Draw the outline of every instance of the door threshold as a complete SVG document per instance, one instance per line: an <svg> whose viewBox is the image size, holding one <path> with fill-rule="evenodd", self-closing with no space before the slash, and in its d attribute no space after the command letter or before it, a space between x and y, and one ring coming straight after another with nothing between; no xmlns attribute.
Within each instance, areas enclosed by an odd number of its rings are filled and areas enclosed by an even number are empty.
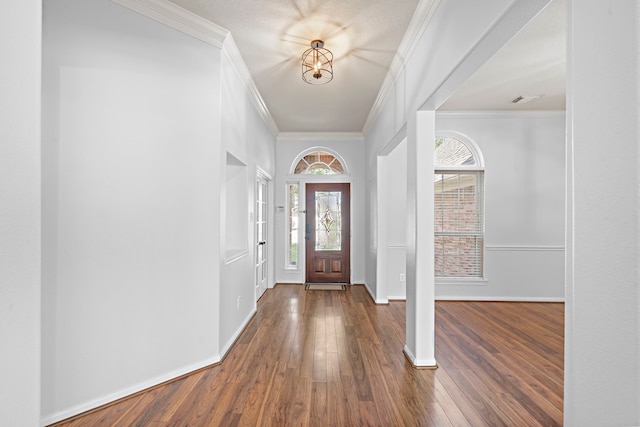
<svg viewBox="0 0 640 427"><path fill-rule="evenodd" d="M344 283L306 283L305 286L305 290L340 290L344 291L346 288L346 284Z"/></svg>

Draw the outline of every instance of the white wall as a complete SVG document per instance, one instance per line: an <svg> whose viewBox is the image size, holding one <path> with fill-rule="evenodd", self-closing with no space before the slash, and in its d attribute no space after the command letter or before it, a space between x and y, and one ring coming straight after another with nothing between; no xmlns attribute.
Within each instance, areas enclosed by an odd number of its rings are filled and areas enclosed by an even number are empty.
<svg viewBox="0 0 640 427"><path fill-rule="evenodd" d="M106 0L49 0L44 3L43 126L43 421L51 422L110 401L220 359L220 246L220 171L224 162L221 153L221 51Z"/></svg>
<svg viewBox="0 0 640 427"><path fill-rule="evenodd" d="M277 141L277 163L278 175L275 181L275 206L286 206L286 183L307 179L302 175L294 176L287 175L300 153L313 147L325 147L337 153L344 159L350 175L345 182L350 182L351 202L351 283L357 284L364 283L364 219L365 215L364 196L365 183L364 158L364 143L361 139L347 140L336 140L330 137L322 141L322 136L310 138L302 138L295 140L287 139ZM287 229L286 214L282 212L275 212L277 254L275 267L276 275L276 282L285 283L304 283L304 269L290 270L285 269L285 262ZM304 267L304 260L299 260L299 265ZM303 245L303 240L299 242L299 247ZM303 202L302 195L299 202ZM318 178L315 176L308 179Z"/></svg>
<svg viewBox="0 0 640 427"><path fill-rule="evenodd" d="M481 284L436 284L436 299L564 300L564 242L565 112L521 112L517 113L499 112L470 112L466 113L437 113L436 130L460 132L475 142L483 153L486 166L485 179L486 229L485 276L487 281ZM406 143L402 142L389 154L384 156L386 172L381 182L387 188L380 188L384 193L381 203L387 211L386 225L387 241L386 284L389 299L405 297L405 283L399 280L399 274L405 274L406 214L406 176L403 172L406 168Z"/></svg>
<svg viewBox="0 0 640 427"><path fill-rule="evenodd" d="M390 299L401 300L406 299L406 245L407 235L406 231L407 211L407 145L405 139L396 146L390 153L383 156L379 156L378 169L377 197L378 201L378 228L377 271L376 284L367 284L372 294L377 296L376 301L380 303L385 302Z"/></svg>
<svg viewBox="0 0 640 427"><path fill-rule="evenodd" d="M483 154L485 165L485 282L480 284L436 283L436 298L443 299L548 300L564 300L564 240L565 120L565 112L492 112L466 113L438 113L436 125L438 131L452 131L461 133L475 142Z"/></svg>
<svg viewBox="0 0 640 427"><path fill-rule="evenodd" d="M222 200L229 202L234 206L220 222L220 228L223 239L228 230L239 223L245 226L245 251L222 255L220 262L220 332L221 354L225 354L251 317L256 308L254 285L255 285L255 192L256 174L258 166L271 177L275 176L275 140L253 106L242 81L228 56L223 54L221 72L222 136L220 148L224 159L228 152L245 165L246 191L230 191L225 187L224 168L221 169L223 186L222 191ZM271 239L267 239L269 255L274 247ZM272 255L267 268L272 269L273 263ZM273 275L269 274L269 285L273 284ZM268 200L269 208L274 205ZM270 229L271 236L274 229ZM272 194L273 188L268 193Z"/></svg>
<svg viewBox="0 0 640 427"><path fill-rule="evenodd" d="M507 129L491 127L495 122L484 126L480 124L470 128L473 133L478 129L479 137L491 141L495 132L495 138L515 142L493 149L509 161L501 171L508 174L503 183L495 178L496 174L488 175L487 180L499 191L508 190L510 198L517 197L517 203L502 205L498 196L491 201L491 187L487 191L487 206L490 202L497 214L487 211L487 218L512 218L507 222L487 222L487 235L494 238L486 244L494 246L487 251L487 274L493 286L437 286L437 296L445 298L474 297L481 298L554 299L563 298L562 279L541 283L539 271L526 284L515 289L509 283L524 275L520 271L530 254L542 261L551 263L554 274L563 270L562 211L563 192L555 188L547 188L552 181L541 169L548 159L555 167L553 173L562 180L563 166L562 146L564 138L564 118L555 121L549 133L554 144L549 151L527 155L539 145L546 140L545 130L548 122L539 123L522 118L510 122ZM441 3L415 51L408 61L409 66L399 76L393 91L367 138L367 204L377 198L382 190L374 185L379 180L375 158L389 150L385 147L406 135L407 114L416 109L427 100L432 105L448 85L438 85L446 78L447 64L451 67L457 66L455 76L466 68L454 63L461 60L459 52L467 54L483 25L496 25L490 14L499 13L527 22L523 15L533 12L526 9L535 5L514 2L492 3L491 10L455 2ZM372 239L368 239L366 283L376 290L375 270L379 260ZM470 55L464 60L481 62L502 46L494 40L476 48L483 54ZM513 182L516 172L525 170L520 167L535 168L536 180L524 184L527 195L517 194L522 179ZM463 24L466 30L451 34L443 27L452 19ZM373 237L379 228L376 217L369 215L367 219L367 233ZM491 29L495 34L487 39L502 37L506 42L508 35L497 25ZM498 268L508 256L514 264L514 269L508 270ZM439 114L437 130L447 129L450 123L442 120L443 115ZM524 221L533 221L535 227L523 231L520 225ZM530 271L537 262L531 262L525 270ZM504 24L505 29L515 24ZM551 211L544 210L550 204ZM397 270L392 264L389 269Z"/></svg>
<svg viewBox="0 0 640 427"><path fill-rule="evenodd" d="M39 423L40 405L40 131L40 84L41 0L0 2L0 50L3 56L0 71L0 176L0 376L0 426L34 426Z"/></svg>
<svg viewBox="0 0 640 427"><path fill-rule="evenodd" d="M366 166L367 176L366 205L371 213L372 201L376 200L377 165L377 156L383 154L386 146L394 141L407 135L406 127L409 117L423 105L438 90L442 88L442 84L461 63L468 58L469 52L473 50L480 37L486 34L499 17L514 4L516 0L502 0L481 4L466 0L455 0L440 3L425 32L416 43L416 47L406 61L407 65L402 69L397 77L394 85L382 107L379 115L365 136ZM369 284L376 284L376 260L375 237L378 225L375 217L370 214L366 218L367 241L365 281ZM485 48L484 54L488 59L501 45L498 40L494 40L495 45ZM450 22L457 22L454 27Z"/></svg>
<svg viewBox="0 0 640 427"><path fill-rule="evenodd" d="M640 245L640 211L638 166L640 162L640 72L638 60L640 49L640 3L634 0L600 0L578 1L571 0L568 4L569 16L567 126L568 133L567 156L567 252L564 421L566 426L640 426L640 279L639 275Z"/></svg>

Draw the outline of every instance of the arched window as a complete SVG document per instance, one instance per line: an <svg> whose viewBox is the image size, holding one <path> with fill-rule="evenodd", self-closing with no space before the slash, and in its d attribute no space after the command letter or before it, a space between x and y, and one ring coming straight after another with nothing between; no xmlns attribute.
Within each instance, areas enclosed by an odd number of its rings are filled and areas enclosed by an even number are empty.
<svg viewBox="0 0 640 427"><path fill-rule="evenodd" d="M302 156L297 163L293 171L293 174L310 174L317 175L340 174L345 174L345 169L341 161L333 154L326 151L316 150Z"/></svg>
<svg viewBox="0 0 640 427"><path fill-rule="evenodd" d="M435 277L440 278L483 278L484 228L484 179L483 160L479 150L473 142L462 135L451 133L443 133L436 136L434 159L435 164L434 191L435 243Z"/></svg>

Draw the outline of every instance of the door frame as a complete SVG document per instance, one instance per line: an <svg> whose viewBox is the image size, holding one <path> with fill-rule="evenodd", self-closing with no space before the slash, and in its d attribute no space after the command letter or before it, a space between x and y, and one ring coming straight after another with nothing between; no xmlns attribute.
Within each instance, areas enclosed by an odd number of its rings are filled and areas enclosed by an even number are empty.
<svg viewBox="0 0 640 427"><path fill-rule="evenodd" d="M272 233L270 232L271 226L270 208L272 204L271 199L271 194L272 180L271 176L261 169L257 168L255 180L254 195L253 241L254 249L253 263L254 267L254 297L257 301L270 286L270 276L272 273L272 269L270 265L271 253L270 253ZM264 207L264 217L263 222L264 226L263 235L263 240L265 243L261 245L258 239L258 224L259 220L258 203L258 187L263 181L265 185L264 197L266 200ZM258 255L258 246L262 246L262 250L264 255L264 261L262 261L262 267L266 269L264 276L264 287L260 286L261 282L258 278L258 265L257 261Z"/></svg>

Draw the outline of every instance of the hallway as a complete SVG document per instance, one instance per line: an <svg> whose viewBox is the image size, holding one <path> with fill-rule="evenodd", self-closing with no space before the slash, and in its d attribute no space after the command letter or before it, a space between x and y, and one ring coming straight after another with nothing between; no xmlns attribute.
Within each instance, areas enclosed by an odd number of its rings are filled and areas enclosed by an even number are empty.
<svg viewBox="0 0 640 427"><path fill-rule="evenodd" d="M563 402L563 359L564 303L436 302L436 357L440 367L435 370L414 370L403 355L405 302L393 301L388 305L374 305L363 286L352 285L345 291L305 291L302 285L280 285L267 291L259 301L257 313L221 364L190 375L58 426L233 426L237 425L346 426L440 426L561 425Z"/></svg>

